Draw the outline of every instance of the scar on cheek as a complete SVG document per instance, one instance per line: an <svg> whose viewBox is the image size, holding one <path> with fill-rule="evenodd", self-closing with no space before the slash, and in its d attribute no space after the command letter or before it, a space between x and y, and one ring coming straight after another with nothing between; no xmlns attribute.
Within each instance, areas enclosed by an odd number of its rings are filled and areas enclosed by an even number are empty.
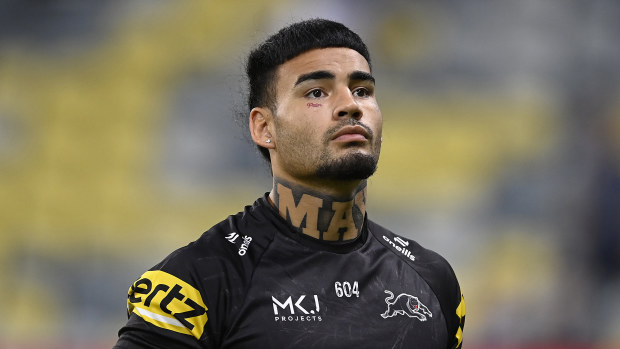
<svg viewBox="0 0 620 349"><path fill-rule="evenodd" d="M308 108L313 107L321 107L322 105L323 104L315 103L307 103L307 106Z"/></svg>

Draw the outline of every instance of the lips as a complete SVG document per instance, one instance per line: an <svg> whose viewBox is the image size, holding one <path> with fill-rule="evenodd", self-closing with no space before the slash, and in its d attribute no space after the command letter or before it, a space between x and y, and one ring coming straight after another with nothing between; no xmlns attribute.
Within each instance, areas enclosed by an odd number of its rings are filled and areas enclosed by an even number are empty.
<svg viewBox="0 0 620 349"><path fill-rule="evenodd" d="M353 126L346 126L341 129L330 138L335 141L349 142L360 141L365 141L370 138L370 134L364 127L357 125Z"/></svg>

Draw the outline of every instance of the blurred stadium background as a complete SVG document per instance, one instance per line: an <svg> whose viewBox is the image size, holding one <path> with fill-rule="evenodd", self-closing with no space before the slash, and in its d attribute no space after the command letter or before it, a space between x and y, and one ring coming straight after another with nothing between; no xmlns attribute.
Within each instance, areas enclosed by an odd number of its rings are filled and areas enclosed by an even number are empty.
<svg viewBox="0 0 620 349"><path fill-rule="evenodd" d="M269 172L232 118L243 108L243 63L248 49L281 26L300 19L320 16L341 21L362 35L371 48L385 123L384 147L378 173L370 180L370 217L447 256L460 278L468 304L464 348L620 348L620 2L613 0L423 1L275 1L1 0L0 5L0 300L0 348L109 348L116 341L116 332L125 321L125 293L135 278L174 249L194 239L214 223L241 209L270 188Z"/></svg>

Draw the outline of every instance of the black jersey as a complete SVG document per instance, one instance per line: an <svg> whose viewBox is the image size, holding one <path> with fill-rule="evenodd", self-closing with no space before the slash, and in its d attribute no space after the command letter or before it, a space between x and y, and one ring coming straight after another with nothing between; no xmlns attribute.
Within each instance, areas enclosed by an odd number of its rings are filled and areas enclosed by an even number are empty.
<svg viewBox="0 0 620 349"><path fill-rule="evenodd" d="M115 348L317 348L460 348L465 317L465 304L454 271L441 256L366 219L360 236L354 241L327 244L301 234L272 208L265 195L252 205L214 226L193 243L176 251L143 275L129 288L128 303L129 322L118 332L120 337Z"/></svg>

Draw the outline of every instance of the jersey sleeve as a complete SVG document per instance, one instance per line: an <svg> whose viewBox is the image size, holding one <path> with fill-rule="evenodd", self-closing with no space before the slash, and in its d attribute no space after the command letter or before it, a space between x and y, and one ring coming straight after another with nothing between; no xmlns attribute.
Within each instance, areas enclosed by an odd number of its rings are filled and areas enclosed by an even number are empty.
<svg viewBox="0 0 620 349"><path fill-rule="evenodd" d="M425 248L413 240L395 234L371 221L368 221L369 227L373 230L379 231L383 234L388 235L393 239L398 238L406 244L415 258L403 258L407 264L414 268L419 275L425 280L437 298L446 322L447 332L449 337L447 343L447 349L460 349L462 345L466 310L465 305L465 301L456 275L453 269L447 260L437 253L431 250ZM384 239L378 239L382 243L385 245Z"/></svg>
<svg viewBox="0 0 620 349"><path fill-rule="evenodd" d="M454 345L451 347L455 349L460 349L462 345L463 337L463 333L465 321L466 309L465 300L463 295L461 291L459 291L460 295L460 300L456 309L456 314L458 318L458 324L455 335Z"/></svg>
<svg viewBox="0 0 620 349"><path fill-rule="evenodd" d="M417 264L420 268L417 270L423 275L440 302L446 323L449 336L448 341L448 349L461 349L463 340L463 333L466 309L465 304L465 300L455 273L449 263L442 257L434 252L426 249L425 251L430 262L424 265Z"/></svg>
<svg viewBox="0 0 620 349"><path fill-rule="evenodd" d="M204 348L193 338L171 332L160 328L151 324L136 314L131 314L127 323L119 332L119 338L113 349L139 349L189 348Z"/></svg>
<svg viewBox="0 0 620 349"><path fill-rule="evenodd" d="M128 290L127 308L129 321L119 332L119 340L114 348L168 348L173 347L196 348L208 348L202 340L208 318L206 312L207 308L201 294L197 288L174 275L162 270L151 270L144 273Z"/></svg>
<svg viewBox="0 0 620 349"><path fill-rule="evenodd" d="M221 232L210 230L196 241L174 252L141 276L129 288L127 300L127 312L129 319L125 326L120 330L117 348L218 348L230 317L234 316L236 300L243 296L244 284L239 274L241 269L233 257L237 255L236 247L225 239Z"/></svg>
<svg viewBox="0 0 620 349"><path fill-rule="evenodd" d="M200 238L186 246L175 251L140 277L129 289L127 303L128 322L119 332L119 339L115 348L220 348L225 336L235 321L247 293L248 286L251 281L255 265L271 239L246 236L246 230L261 230L262 218L251 206L247 206L245 211L229 217L209 229Z"/></svg>
<svg viewBox="0 0 620 349"><path fill-rule="evenodd" d="M445 319L449 336L449 342L448 349L461 349L463 340L463 334L466 310L465 300L455 273L451 266L444 258L432 251L426 250L429 256L435 255L435 261L427 265L421 269L426 276L426 280L434 291L440 302Z"/></svg>

